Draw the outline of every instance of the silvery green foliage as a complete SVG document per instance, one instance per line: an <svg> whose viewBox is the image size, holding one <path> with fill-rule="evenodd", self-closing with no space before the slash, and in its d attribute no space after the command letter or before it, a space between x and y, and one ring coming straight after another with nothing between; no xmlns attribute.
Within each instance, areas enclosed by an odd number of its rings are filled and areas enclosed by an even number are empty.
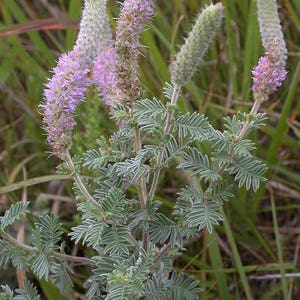
<svg viewBox="0 0 300 300"><path fill-rule="evenodd" d="M181 86L194 74L194 69L181 64L179 53L176 67L172 72L173 84L166 83L161 97L137 100L129 107L125 105L116 105L111 112L111 117L119 127L109 138L99 137L96 148L86 151L81 157L67 158L59 168L60 174L70 174L74 180L74 190L81 221L70 229L64 226L64 236L61 223L55 215L42 216L36 219L32 230L31 241L32 246L21 244L11 236L14 223L20 221L28 212L28 204L17 203L12 205L0 220L0 267L4 268L11 264L16 268L31 272L39 279L50 281L63 293L67 293L73 284L70 260L75 259L65 254L65 241L82 246L83 252L90 258L76 257L76 262L90 265L91 271L84 283L87 299L125 300L146 299L178 299L197 300L201 291L198 281L174 271L173 263L183 250L185 241L197 236L200 230L206 230L211 234L215 225L221 224L223 217L221 211L224 204L233 197L233 184L257 191L260 183L265 180L266 165L252 155L255 145L250 139L245 139L245 132L263 127L266 116L260 113L250 114L243 113L224 118L224 126L222 130L214 128L207 117L196 112L183 113L177 104ZM193 183L179 186L172 210L166 213L161 209L163 202L155 195L159 194L159 178L163 169L184 173ZM2 299L39 299L36 289L26 281L23 290L16 290L17 295L6 286L2 286ZM223 7L219 4L206 9L213 10L217 8L215 26L220 27ZM204 49L194 52L187 44L191 42L187 40L182 52L202 53ZM95 3L104 5L105 1L86 1L86 7ZM82 23L88 22L84 14ZM206 35L203 41L210 42ZM179 77L182 70L184 78ZM85 38L79 35L79 40Z"/></svg>
<svg viewBox="0 0 300 300"><path fill-rule="evenodd" d="M0 299L3 300L40 300L40 296L38 294L37 290L32 284L25 280L24 284L24 288L22 289L16 289L15 292L10 289L6 284L6 286L2 285L1 288L2 288L2 292L0 294Z"/></svg>
<svg viewBox="0 0 300 300"><path fill-rule="evenodd" d="M7 210L6 211L3 217L0 217L0 219L1 229L4 230L10 225L17 221L28 212L27 207L28 209L29 202L27 202L24 204L21 202L16 202L18 203L14 204Z"/></svg>

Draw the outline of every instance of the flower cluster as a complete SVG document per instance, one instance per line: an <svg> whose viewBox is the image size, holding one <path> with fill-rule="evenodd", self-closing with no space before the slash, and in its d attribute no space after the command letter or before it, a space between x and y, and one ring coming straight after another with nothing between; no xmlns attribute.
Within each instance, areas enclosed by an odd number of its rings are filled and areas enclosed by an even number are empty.
<svg viewBox="0 0 300 300"><path fill-rule="evenodd" d="M117 82L119 102L130 105L130 103L140 99L141 95L141 87L137 72L138 67L139 41L140 35L144 27L146 21L151 18L151 17L154 12L154 0L125 0L123 4L117 24L116 33L116 40L115 45L117 56L116 60Z"/></svg>
<svg viewBox="0 0 300 300"><path fill-rule="evenodd" d="M258 64L252 72L253 76L253 84L252 89L255 98L261 101L268 99L269 95L276 91L285 79L287 74L285 67L286 65L287 51L278 13L277 0L257 0L258 16L260 31L263 45L267 54L259 59Z"/></svg>
<svg viewBox="0 0 300 300"><path fill-rule="evenodd" d="M78 104L84 101L85 94L87 90L87 86L91 83L88 75L89 69L83 66L81 59L82 54L80 52L73 50L66 54L64 54L60 57L57 65L53 70L54 76L48 81L44 92L45 102L40 105L44 115L43 121L45 125L45 129L48 135L47 140L48 143L52 148L53 153L62 159L64 159L64 150L68 149L72 143L71 134L73 127L77 124L73 117Z"/></svg>
<svg viewBox="0 0 300 300"><path fill-rule="evenodd" d="M109 106L112 106L116 104L114 97L116 90L116 52L114 48L111 47L106 49L98 56L94 62L93 75L94 82L98 85L99 94L101 95L105 104Z"/></svg>
<svg viewBox="0 0 300 300"><path fill-rule="evenodd" d="M273 93L280 87L282 83L286 78L287 72L284 67L277 63L273 61L269 55L260 58L257 67L252 71L253 77L253 85L252 89L254 93L263 97L267 98L269 94Z"/></svg>
<svg viewBox="0 0 300 300"><path fill-rule="evenodd" d="M137 57L139 53L139 37L144 27L145 22L150 19L154 12L154 0L143 0L145 1L137 0L125 0L123 5L117 25L116 36L116 47L118 48L122 46L127 48L131 55Z"/></svg>

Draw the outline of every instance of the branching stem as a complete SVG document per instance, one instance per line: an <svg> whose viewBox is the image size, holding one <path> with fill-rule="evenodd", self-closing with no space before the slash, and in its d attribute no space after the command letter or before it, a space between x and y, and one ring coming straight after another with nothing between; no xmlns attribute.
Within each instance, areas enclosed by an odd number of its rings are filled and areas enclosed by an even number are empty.
<svg viewBox="0 0 300 300"><path fill-rule="evenodd" d="M171 244L170 243L166 244L163 248L161 248L158 254L154 257L153 261L153 265L156 265L162 257L166 254L167 254L168 250L171 248Z"/></svg>
<svg viewBox="0 0 300 300"><path fill-rule="evenodd" d="M141 208L144 209L146 208L147 194L146 181L145 176L142 176L140 180L138 181L137 186L138 193L139 195L139 199L141 204ZM141 150L142 146L141 136L140 131L138 127L136 127L135 130L135 142L134 149L136 153Z"/></svg>
<svg viewBox="0 0 300 300"><path fill-rule="evenodd" d="M249 114L248 118L244 124L239 134L236 139L236 141L239 141L243 139L247 132L249 128L251 121L251 116L252 116L256 115L260 106L262 102L260 99L255 99L255 101L253 105Z"/></svg>
<svg viewBox="0 0 300 300"><path fill-rule="evenodd" d="M146 207L147 197L147 193L146 180L145 176L142 176L137 183L137 189L141 207L143 209L147 208ZM137 126L135 129L135 139L134 150L136 153L141 150L142 146L141 134L139 129ZM142 240L143 248L146 252L148 249L148 234L143 227L143 235Z"/></svg>
<svg viewBox="0 0 300 300"><path fill-rule="evenodd" d="M148 198L150 201L154 198L155 192L157 188L159 178L161 170L163 156L163 152L162 150L158 153L155 170L153 176L152 183L149 194ZM166 121L163 134L165 136L170 133L172 126L172 120L174 115L174 111L172 108L168 111ZM174 86L173 95L172 93L171 101L171 105L176 105L177 103L180 91L180 87L178 86Z"/></svg>
<svg viewBox="0 0 300 300"><path fill-rule="evenodd" d="M237 142L243 139L248 131L251 123L251 117L256 115L258 111L263 100L259 99L260 98L255 98L255 101L253 105L245 123L244 123L242 128L238 136L237 136L235 141ZM219 175L223 173L227 165L227 163L223 163L219 169L215 172ZM216 184L216 180L215 182L211 182L207 190L209 190ZM233 150L231 150L230 154L232 157L233 153ZM206 201L207 199L204 195L204 199L202 200Z"/></svg>
<svg viewBox="0 0 300 300"><path fill-rule="evenodd" d="M0 229L0 234L7 240L14 245L28 252L33 252L37 253L41 251L38 248L29 246L25 244L20 242L16 239L6 232ZM92 260L88 259L89 258L73 256L61 253L55 252L56 251L51 251L51 254L56 257L59 258L74 262L80 263L86 265L90 265L92 264Z"/></svg>

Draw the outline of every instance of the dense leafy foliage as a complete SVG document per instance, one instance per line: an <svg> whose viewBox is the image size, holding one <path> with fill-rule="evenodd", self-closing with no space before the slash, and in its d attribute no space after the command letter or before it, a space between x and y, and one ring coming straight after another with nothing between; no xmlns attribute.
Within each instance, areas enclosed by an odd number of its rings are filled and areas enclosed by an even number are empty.
<svg viewBox="0 0 300 300"><path fill-rule="evenodd" d="M12 237L15 223L21 222L28 212L29 203L19 202L11 205L0 220L0 267L6 268L9 264L26 272L32 272L36 279L50 281L63 293L67 293L76 280L72 273L76 263L90 266L89 273L82 288L86 288L86 298L91 299L122 300L155 299L197 299L201 290L198 280L175 271L173 267L174 261L184 249L185 242L197 236L200 230L207 230L209 234L223 220L222 209L224 203L232 198L233 181L240 187L257 191L261 182L265 181L266 165L251 155L256 145L249 139L244 138L248 130L261 128L266 117L262 114L247 113L224 117L224 131L215 129L206 116L196 112L182 112L178 104L181 87L173 83L165 83L164 92L165 98L141 99L128 104L128 100L111 108L111 119L115 121L117 129L109 136L99 134L96 147L74 157L70 155L71 134L67 131L68 143L57 146L55 153L65 161L58 168L59 174L67 174L74 179L73 189L80 219L75 226L63 226L56 216L48 215L37 218L31 215L32 223L30 246ZM161 209L162 203L158 197L161 174L166 169L183 174L187 185L178 187L177 195L168 211ZM23 288L13 291L7 286L2 286L2 299L39 299L37 289L26 280ZM69 107L64 122L65 128L74 127L73 113L77 104L68 102L68 92L65 96L59 85L51 96L63 96ZM85 258L67 254L66 241L84 249ZM54 126L61 121L57 112L52 114L51 108L46 106L49 118L54 117ZM217 11L221 21L223 5L210 6ZM51 128L55 136L62 128ZM61 101L56 101L57 110ZM178 64L184 67L184 60ZM124 74L120 72L119 81ZM64 71L59 68L62 77Z"/></svg>
<svg viewBox="0 0 300 300"><path fill-rule="evenodd" d="M169 107L156 98L137 101L132 113L117 117L124 125L106 141L102 138L98 142L99 148L86 151L82 159L78 159L76 172L83 172L82 167L96 179L84 182L99 205L87 201L79 186L75 184L74 190L79 201L77 208L82 213L82 223L72 228L69 237L74 241L92 249L94 254L100 253L104 256L96 256L92 257L93 274L86 282L87 294L89 299L159 299L197 299L199 291L198 283L172 271L171 277L165 274L171 264L165 264L166 258L173 260L182 246L184 240L197 235L198 230L205 229L211 234L214 225L218 224L224 219L220 212L224 202L229 201L233 196L231 190L232 186L225 177L226 173L233 175L232 180L237 181L238 185L257 190L267 167L250 154L255 148L252 140L237 140L243 122L236 117L227 118L224 132L216 131L206 118L195 113L181 114L178 110L174 110L173 123L169 132L164 134L164 129ZM58 257L57 253L63 254L61 224L55 216L47 215L38 219L32 232L34 255L25 249L16 246L8 240L2 239L0 244L1 266L6 267L10 261L14 266L32 270L38 278L50 280L64 293L72 283L69 267L63 259ZM176 164L178 169L182 170L194 178L195 186L183 188L178 194L173 213L169 216L160 212L161 202L155 198L149 199L145 208L139 209L139 201L129 189L136 186L143 178L148 186L157 170L156 163L158 154L162 157L161 167ZM1 219L1 231L6 232L10 226L28 212L28 204L15 203ZM145 133L144 138L152 142L146 144L137 151L133 151L133 134L124 138L124 129L128 133L133 133L137 125ZM3 294L10 299L23 299L28 292L35 299L35 291L30 285L26 285L26 289L13 298L9 298L12 292L3 286ZM146 234L148 242L146 249L142 240ZM224 150L228 154L223 157L219 156ZM161 138L157 139L157 132L162 132ZM64 172L68 170L68 166L63 166ZM208 150L203 152L201 144ZM125 152L121 149L132 149Z"/></svg>

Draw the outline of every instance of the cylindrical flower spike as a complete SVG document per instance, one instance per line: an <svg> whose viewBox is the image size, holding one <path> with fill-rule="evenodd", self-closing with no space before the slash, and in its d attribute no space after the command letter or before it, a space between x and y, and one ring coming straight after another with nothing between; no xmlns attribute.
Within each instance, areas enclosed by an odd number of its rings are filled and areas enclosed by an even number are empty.
<svg viewBox="0 0 300 300"><path fill-rule="evenodd" d="M223 16L223 12L224 8L220 2L216 4L207 6L199 15L196 22L184 43L176 57L176 61L174 63L172 67L171 75L171 79L173 84L178 86L182 86L190 80L195 73L202 62L203 61L203 57L207 50L210 44L221 24Z"/></svg>
<svg viewBox="0 0 300 300"><path fill-rule="evenodd" d="M261 36L262 42L267 54L273 57L274 62L285 66L287 52L286 45L283 34L278 13L278 8L276 0L257 0L258 18Z"/></svg>
<svg viewBox="0 0 300 300"><path fill-rule="evenodd" d="M65 150L67 150L71 147L72 141L71 134L76 123L74 119L74 114L78 104L84 101L87 86L91 83L88 75L89 69L85 67L82 61L82 54L75 50L73 50L68 53L64 54L60 57L57 65L53 70L54 75L48 82L44 91L45 102L39 106L42 109L44 116L43 120L45 129L47 133L47 143L51 146L53 154L64 160L65 158Z"/></svg>
<svg viewBox="0 0 300 300"><path fill-rule="evenodd" d="M112 32L108 17L106 11L106 4L107 0L85 0L84 7L80 24L80 28L76 43L74 49L79 51L84 54L83 58L86 62L90 66L94 59L100 54L104 47L106 47L111 43L112 37Z"/></svg>
<svg viewBox="0 0 300 300"><path fill-rule="evenodd" d="M106 47L111 44L112 34L108 18L106 12L106 0L85 0L85 4L82 17L80 24L80 29L74 50L62 55L59 59L57 66L53 70L53 77L48 81L44 92L45 102L40 105L44 115L43 121L45 129L48 135L47 140L52 149L53 154L65 160L66 151L71 147L72 141L72 131L76 123L74 119L75 111L79 103L84 101L87 88L91 83L89 76L90 68L95 57Z"/></svg>
<svg viewBox="0 0 300 300"><path fill-rule="evenodd" d="M116 79L117 75L116 74L116 52L114 48L111 47L106 49L98 56L94 62L93 73L93 81L97 84L100 96L102 97L105 104L111 107L117 104L118 99L116 99L116 90L117 86Z"/></svg>
<svg viewBox="0 0 300 300"><path fill-rule="evenodd" d="M116 44L115 42L116 54L117 88L116 92L120 102L124 104L129 104L141 98L141 89L137 71L138 67L139 43L140 35L144 27L146 21L151 18L154 12L154 0L125 0L122 7L116 30Z"/></svg>
<svg viewBox="0 0 300 300"><path fill-rule="evenodd" d="M263 57L261 57L256 68L252 71L253 77L253 85L252 90L253 90L255 99L262 101L268 99L269 95L276 91L285 79L287 74L285 67L286 64L287 52L285 41L283 35L277 10L277 5L276 0L257 0L258 14L259 26L263 45L267 54Z"/></svg>

